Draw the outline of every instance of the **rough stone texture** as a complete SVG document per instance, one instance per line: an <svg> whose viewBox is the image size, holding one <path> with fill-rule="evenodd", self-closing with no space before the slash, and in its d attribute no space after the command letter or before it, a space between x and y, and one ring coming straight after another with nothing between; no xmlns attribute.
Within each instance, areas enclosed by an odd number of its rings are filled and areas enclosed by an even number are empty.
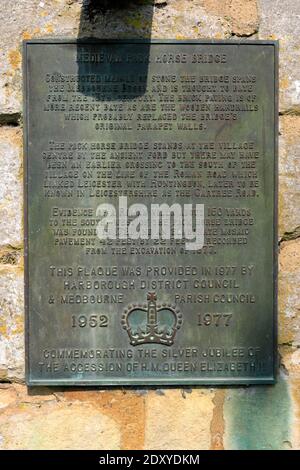
<svg viewBox="0 0 300 470"><path fill-rule="evenodd" d="M299 350L286 348L281 349L283 367L276 386L248 387L238 387L222 389L215 392L211 389L201 389L187 390L172 389L143 392L135 391L103 390L70 390L43 388L32 388L29 393L25 386L20 384L0 384L0 449L148 449L164 450L223 449L300 449L299 425L300 417L299 385L300 381Z"/></svg>
<svg viewBox="0 0 300 470"><path fill-rule="evenodd" d="M22 165L22 136L20 129L12 127L0 127L0 172L1 176L0 185L0 246L10 245L16 247L22 245Z"/></svg>
<svg viewBox="0 0 300 470"><path fill-rule="evenodd" d="M88 8L88 3L81 0L68 1L64 0L21 0L13 3L9 11L5 8L0 8L0 34L6 39L0 52L1 67L0 78L0 112L1 120L5 122L18 119L22 109L21 82L21 44L23 39L43 37L76 37L92 36L105 38L144 37L173 38L177 39L194 38L214 38L218 39L227 38L233 35L242 36L252 35L257 29L258 19L256 0L226 0L222 3L218 0L170 0L166 2L156 2L145 0L134 1L124 10L115 9L106 11L96 8L97 3L93 2L93 9Z"/></svg>
<svg viewBox="0 0 300 470"><path fill-rule="evenodd" d="M23 292L24 288L23 273L20 267L16 267L7 265L0 265L0 380L24 380L24 317Z"/></svg>
<svg viewBox="0 0 300 470"><path fill-rule="evenodd" d="M124 450L143 448L144 442L145 412L145 400L144 395L137 392L116 390L110 391L97 391L93 390L87 391L82 389L78 391L71 390L61 391L55 394L58 400L67 403L75 403L79 406L82 404L88 404L94 407L106 416L114 420L117 424L121 434L120 439L120 447ZM40 387L37 392L40 393Z"/></svg>
<svg viewBox="0 0 300 470"><path fill-rule="evenodd" d="M281 244L279 260L279 315L280 319L279 324L279 344L288 344L292 346L300 346L300 238L293 241L285 242Z"/></svg>
<svg viewBox="0 0 300 470"><path fill-rule="evenodd" d="M23 449L116 449L121 448L126 450L144 447L145 399L144 394L131 391L70 390L43 388L33 388L28 391L24 385L13 383L15 384L0 384L0 437L0 444L1 448Z"/></svg>
<svg viewBox="0 0 300 470"><path fill-rule="evenodd" d="M227 22L231 35L242 36L250 36L257 32L259 24L259 19L258 15L257 2L256 0L202 0L203 7L209 12L223 18Z"/></svg>
<svg viewBox="0 0 300 470"><path fill-rule="evenodd" d="M152 12L152 29L151 36L161 38L190 39L196 39L208 37L217 38L223 38L229 35L229 27L223 17L212 14L206 10L200 0L194 0L187 5L187 2L182 0L174 0L167 3L165 7L161 9L155 8Z"/></svg>
<svg viewBox="0 0 300 470"><path fill-rule="evenodd" d="M214 407L212 419L210 425L211 444L210 447L211 450L224 450L224 432L225 428L224 409L224 403L226 394L226 390L224 388L220 388L215 390L214 400L213 398Z"/></svg>
<svg viewBox="0 0 300 470"><path fill-rule="evenodd" d="M14 388L8 384L2 384L1 382L0 387L0 413L1 413L3 409L15 403L17 399L17 394Z"/></svg>
<svg viewBox="0 0 300 470"><path fill-rule="evenodd" d="M18 120L22 109L21 82L21 44L23 39L42 37L82 37L86 36L107 37L153 37L182 39L187 38L214 38L218 39L253 35L258 30L259 20L256 0L225 0L221 2L217 0L170 0L166 1L158 0L136 0L128 3L128 7L122 10L114 9L106 9L112 7L112 2L92 2L93 7L88 6L89 2L81 0L43 0L20 0L11 5L10 9L0 8L0 34L6 39L0 52L1 67L0 78L0 122L9 122ZM265 28L263 34L269 35L267 30L268 22L266 16L269 10L268 6L273 0L262 0L262 15L264 19Z"/></svg>
<svg viewBox="0 0 300 470"><path fill-rule="evenodd" d="M292 409L293 421L291 427L291 435L292 447L295 449L300 450L300 349L294 348L283 347L280 348L281 358L282 364L288 374L289 378L290 388L290 393L292 404Z"/></svg>
<svg viewBox="0 0 300 470"><path fill-rule="evenodd" d="M49 400L35 400L35 402L26 402L18 400L15 388L11 387L6 389L0 389L0 402L2 406L2 411L0 415L0 449L23 450L62 449L66 450L75 449L120 449L120 429L117 422L88 403L58 402L52 393Z"/></svg>
<svg viewBox="0 0 300 470"><path fill-rule="evenodd" d="M260 17L259 36L260 39L280 39L280 111L300 111L300 24L299 20L300 12L300 2L293 0L258 0Z"/></svg>
<svg viewBox="0 0 300 470"><path fill-rule="evenodd" d="M210 448L210 426L214 409L214 392L210 390L177 390L153 391L146 394L132 391L99 391L95 390L85 391L65 391L57 389L37 388L32 389L29 394L25 386L16 384L1 384L0 389L0 449L119 449L205 449Z"/></svg>
<svg viewBox="0 0 300 470"><path fill-rule="evenodd" d="M295 231L300 225L300 116L282 116L280 120L279 158L279 237L288 236L288 234Z"/></svg>
<svg viewBox="0 0 300 470"><path fill-rule="evenodd" d="M145 449L166 450L172 448L185 450L202 449L206 449L210 448L210 424L212 419L214 406L213 401L214 395L212 391L198 390L194 390L189 393L183 393L179 390L166 390L160 395L154 392L149 393L146 400L146 414Z"/></svg>
<svg viewBox="0 0 300 470"><path fill-rule="evenodd" d="M8 118L4 115L18 114L22 111L21 80L22 44L22 40L34 37L42 37L51 35L54 31L53 23L55 22L56 28L66 35L75 35L76 29L75 17L70 23L68 12L69 8L77 11L77 17L80 13L80 3L76 2L70 5L64 0L48 0L44 1L36 0L21 0L11 4L9 8L2 6L0 9L0 31L1 37L6 39L2 45L0 53L1 66L0 83L0 112L3 121Z"/></svg>

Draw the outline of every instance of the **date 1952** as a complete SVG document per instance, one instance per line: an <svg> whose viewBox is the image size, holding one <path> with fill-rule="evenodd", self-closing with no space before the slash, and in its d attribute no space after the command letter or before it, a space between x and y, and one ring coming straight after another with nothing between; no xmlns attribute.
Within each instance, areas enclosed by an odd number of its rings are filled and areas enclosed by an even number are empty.
<svg viewBox="0 0 300 470"><path fill-rule="evenodd" d="M90 315L79 315L78 317L74 315L72 315L72 328L74 328L78 327L83 328L87 327L90 328L103 327L107 327L108 325L108 318L106 315L102 314L98 315L96 314L92 314Z"/></svg>

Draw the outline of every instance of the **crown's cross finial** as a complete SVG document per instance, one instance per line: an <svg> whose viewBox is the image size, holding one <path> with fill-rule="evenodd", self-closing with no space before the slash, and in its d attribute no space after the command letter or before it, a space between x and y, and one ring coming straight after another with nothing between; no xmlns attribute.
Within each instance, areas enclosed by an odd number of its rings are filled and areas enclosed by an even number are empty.
<svg viewBox="0 0 300 470"><path fill-rule="evenodd" d="M147 300L151 302L151 301L153 302L157 300L157 296L155 292L149 292L147 298Z"/></svg>
<svg viewBox="0 0 300 470"><path fill-rule="evenodd" d="M149 328L153 328L157 327L157 316L156 301L157 297L155 292L149 292L147 297L148 303L147 323Z"/></svg>

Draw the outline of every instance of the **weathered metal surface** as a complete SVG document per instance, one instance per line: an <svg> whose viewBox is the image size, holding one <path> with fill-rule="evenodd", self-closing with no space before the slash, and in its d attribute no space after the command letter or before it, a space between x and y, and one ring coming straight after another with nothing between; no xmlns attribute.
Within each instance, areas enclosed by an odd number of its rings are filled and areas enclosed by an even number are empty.
<svg viewBox="0 0 300 470"><path fill-rule="evenodd" d="M27 41L24 45L25 118L26 274L27 384L103 385L273 383L275 376L276 322L276 270L277 48L275 42L135 41ZM150 203L205 204L205 245L200 251L187 251L184 240L130 240L100 241L96 235L98 205L105 202L118 206L120 196L128 196L128 204L143 203L150 209Z"/></svg>

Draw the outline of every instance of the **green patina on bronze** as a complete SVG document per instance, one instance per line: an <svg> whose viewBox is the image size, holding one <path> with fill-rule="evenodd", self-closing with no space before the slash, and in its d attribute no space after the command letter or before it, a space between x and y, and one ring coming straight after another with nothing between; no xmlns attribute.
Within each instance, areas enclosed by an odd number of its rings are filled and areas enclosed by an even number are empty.
<svg viewBox="0 0 300 470"><path fill-rule="evenodd" d="M273 383L275 378L276 322L276 272L277 217L276 213L277 137L277 46L273 41L77 41L36 41L24 42L26 242L26 347L28 384L63 385L228 384ZM143 203L150 209L151 203L205 204L205 247L198 252L186 251L184 243L145 241L101 243L95 234L96 208L101 203L118 204L118 197L128 195L128 204Z"/></svg>

